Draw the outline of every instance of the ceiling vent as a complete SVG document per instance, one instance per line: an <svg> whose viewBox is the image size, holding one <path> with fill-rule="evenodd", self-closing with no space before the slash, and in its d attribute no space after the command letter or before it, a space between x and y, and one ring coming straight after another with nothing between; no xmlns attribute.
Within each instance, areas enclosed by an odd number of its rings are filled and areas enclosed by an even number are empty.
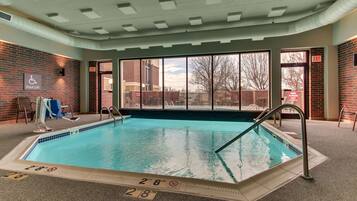
<svg viewBox="0 0 357 201"><path fill-rule="evenodd" d="M0 11L0 19L6 20L7 21L11 21L11 15L8 14Z"/></svg>

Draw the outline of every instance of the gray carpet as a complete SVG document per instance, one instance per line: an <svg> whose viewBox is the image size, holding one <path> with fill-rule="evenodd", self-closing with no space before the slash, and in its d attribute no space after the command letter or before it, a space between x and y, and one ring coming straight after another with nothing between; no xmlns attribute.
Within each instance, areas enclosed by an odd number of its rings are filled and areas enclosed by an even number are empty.
<svg viewBox="0 0 357 201"><path fill-rule="evenodd" d="M277 201L281 200L298 201L304 200L309 201L353 201L357 200L357 132L352 132L349 124L343 124L344 128L336 128L336 122L308 121L308 128L309 144L322 153L329 157L329 160L312 170L312 174L316 180L313 183L307 182L299 178L262 199L265 201ZM107 201L114 200L134 200L123 196L127 188L118 186L68 180L64 179L41 176L30 175L27 179L20 181L15 181L0 179L0 201L32 200L36 201L49 200L71 200L96 201L103 200ZM6 155L9 151L26 137L30 136L34 126L22 124L0 125L0 157ZM47 124L56 129L60 129L95 121L99 119L98 115L87 115L81 117L80 121L74 123L62 120L58 121L51 121ZM154 200L187 201L214 200L192 196L160 192ZM283 130L299 132L299 125L296 120L284 120ZM0 176L8 172L0 170Z"/></svg>

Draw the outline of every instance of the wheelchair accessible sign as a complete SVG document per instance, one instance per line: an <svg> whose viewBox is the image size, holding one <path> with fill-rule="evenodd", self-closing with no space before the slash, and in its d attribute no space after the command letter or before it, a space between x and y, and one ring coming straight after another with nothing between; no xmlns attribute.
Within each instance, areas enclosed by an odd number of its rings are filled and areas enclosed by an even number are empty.
<svg viewBox="0 0 357 201"><path fill-rule="evenodd" d="M25 73L24 76L24 90L41 90L42 86L42 76L38 74L33 74Z"/></svg>

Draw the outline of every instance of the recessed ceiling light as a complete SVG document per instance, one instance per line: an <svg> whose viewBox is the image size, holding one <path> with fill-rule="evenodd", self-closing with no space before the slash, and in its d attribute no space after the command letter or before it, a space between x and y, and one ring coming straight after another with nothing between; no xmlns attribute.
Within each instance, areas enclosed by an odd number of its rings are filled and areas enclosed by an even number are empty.
<svg viewBox="0 0 357 201"><path fill-rule="evenodd" d="M190 19L189 17L189 22L191 26L193 26L202 25L203 23L202 17L191 17Z"/></svg>
<svg viewBox="0 0 357 201"><path fill-rule="evenodd" d="M231 43L231 40L227 39L223 40L221 40L220 43L224 44Z"/></svg>
<svg viewBox="0 0 357 201"><path fill-rule="evenodd" d="M243 12L231 12L233 13L228 13L227 18L227 22L232 22L239 21L241 19L242 13Z"/></svg>
<svg viewBox="0 0 357 201"><path fill-rule="evenodd" d="M154 21L154 26L155 24L156 28L160 29L164 29L168 28L168 23L167 25L166 21L156 21L155 23Z"/></svg>
<svg viewBox="0 0 357 201"><path fill-rule="evenodd" d="M173 0L159 0L159 2L161 6L162 9L165 10L171 10L176 9L177 5L176 7L176 2Z"/></svg>
<svg viewBox="0 0 357 201"><path fill-rule="evenodd" d="M162 46L162 47L166 48L170 48L174 45L170 44L165 44L163 45Z"/></svg>
<svg viewBox="0 0 357 201"><path fill-rule="evenodd" d="M123 29L129 32L134 32L139 30L131 24L124 24L126 25L122 25Z"/></svg>
<svg viewBox="0 0 357 201"><path fill-rule="evenodd" d="M217 4L222 3L222 0L206 0L206 4L209 5Z"/></svg>
<svg viewBox="0 0 357 201"><path fill-rule="evenodd" d="M94 31L99 34L109 34L109 32L101 27L96 27L92 29L94 30Z"/></svg>
<svg viewBox="0 0 357 201"><path fill-rule="evenodd" d="M100 16L95 12L94 12L92 8L86 8L84 9L80 9L80 12L87 17L91 19L96 19L102 17Z"/></svg>
<svg viewBox="0 0 357 201"><path fill-rule="evenodd" d="M123 14L128 15L136 14L137 13L134 7L132 7L130 3L121 3L123 4L118 4L117 6L118 8Z"/></svg>
<svg viewBox="0 0 357 201"><path fill-rule="evenodd" d="M252 40L253 41L260 41L264 40L264 37L262 36L255 36L257 37L253 37Z"/></svg>
<svg viewBox="0 0 357 201"><path fill-rule="evenodd" d="M285 12L287 8L286 6L282 7L278 7L272 8L268 15L268 17L277 17L282 16Z"/></svg>
<svg viewBox="0 0 357 201"><path fill-rule="evenodd" d="M49 13L45 15L49 16L48 17L55 21L59 23L64 23L70 21L57 13Z"/></svg>

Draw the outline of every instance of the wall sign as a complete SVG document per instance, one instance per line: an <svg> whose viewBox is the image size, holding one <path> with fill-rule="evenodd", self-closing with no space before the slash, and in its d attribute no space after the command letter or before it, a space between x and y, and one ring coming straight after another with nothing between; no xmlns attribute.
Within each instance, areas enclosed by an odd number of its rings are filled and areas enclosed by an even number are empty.
<svg viewBox="0 0 357 201"><path fill-rule="evenodd" d="M96 72L96 67L89 67L89 72Z"/></svg>
<svg viewBox="0 0 357 201"><path fill-rule="evenodd" d="M33 74L25 73L24 76L24 90L41 90L42 88L42 76L38 74Z"/></svg>
<svg viewBox="0 0 357 201"><path fill-rule="evenodd" d="M353 56L353 61L354 67L357 67L357 53L354 53Z"/></svg>
<svg viewBox="0 0 357 201"><path fill-rule="evenodd" d="M314 63L318 63L322 61L322 56L320 55L315 55L314 57L313 55L311 61Z"/></svg>

